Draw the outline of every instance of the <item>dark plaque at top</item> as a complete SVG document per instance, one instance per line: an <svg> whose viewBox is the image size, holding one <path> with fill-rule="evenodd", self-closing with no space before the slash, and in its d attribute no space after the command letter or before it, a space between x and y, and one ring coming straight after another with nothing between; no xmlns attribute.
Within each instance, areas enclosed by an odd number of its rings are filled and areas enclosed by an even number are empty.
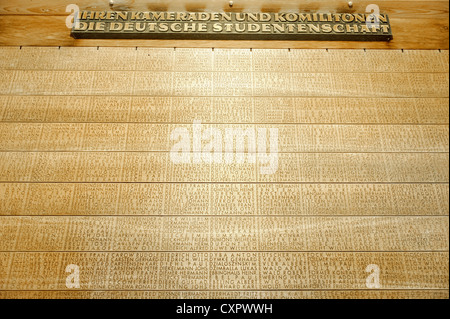
<svg viewBox="0 0 450 319"><path fill-rule="evenodd" d="M234 40L321 40L328 41L332 40L345 41L389 41L393 38L388 16L383 14L333 13L235 13L219 12L215 13L205 12L138 12L116 11L80 11L76 17L71 36L77 39L183 39Z"/></svg>

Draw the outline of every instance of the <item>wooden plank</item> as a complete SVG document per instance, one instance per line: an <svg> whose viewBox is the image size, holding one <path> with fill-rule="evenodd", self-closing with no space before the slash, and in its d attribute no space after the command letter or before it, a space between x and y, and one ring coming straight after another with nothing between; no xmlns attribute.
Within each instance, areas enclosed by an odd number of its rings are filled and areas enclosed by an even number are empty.
<svg viewBox="0 0 450 319"><path fill-rule="evenodd" d="M192 123L196 120L200 120L204 123L268 123L272 124L289 123L318 124L322 123L335 124L449 124L449 98L318 98L314 97L308 98L229 97L225 98L159 97L81 96L0 96L0 122L63 123L91 122L100 123Z"/></svg>
<svg viewBox="0 0 450 319"><path fill-rule="evenodd" d="M106 46L151 47L180 48L184 47L211 48L274 48L329 49L335 48L356 49L370 48L383 49L436 49L449 50L449 39L448 32L449 18L435 19L423 18L419 16L413 19L406 19L393 17L390 19L394 38L391 42L356 42L322 41L234 41L184 40L76 40L70 37L70 31L65 24L66 16L26 16L4 15L0 21L0 46L78 46L89 47Z"/></svg>
<svg viewBox="0 0 450 319"><path fill-rule="evenodd" d="M215 291L201 292L179 291L164 292L154 291L47 291L0 291L0 299L448 299L449 294L448 290L387 290L365 291L361 290L345 291L341 290L325 291L316 290L304 291L269 291Z"/></svg>
<svg viewBox="0 0 450 319"><path fill-rule="evenodd" d="M449 183L448 153L313 153L309 154L299 153L280 153L278 159L278 169L274 174L265 175L261 168L269 165L259 160L255 163L249 163L246 158L243 163L218 163L198 165L194 163L176 164L171 161L169 153L151 153L137 152L133 153L113 152L1 152L0 157L0 182L166 182L307 182L318 182L331 183L346 182L359 183L384 182L407 183L420 182Z"/></svg>
<svg viewBox="0 0 450 319"><path fill-rule="evenodd" d="M121 96L206 96L281 97L286 96L309 97L407 97L449 97L449 73L374 73L369 75L348 73L343 74L333 73L292 73L289 78L282 73L253 73L253 82L249 73L239 73L230 77L223 73L187 72L155 72L151 73L142 71L129 72L115 71L38 71L6 70L0 72L0 95L7 95L109 95L113 94ZM425 83L432 83L435 85L422 85Z"/></svg>
<svg viewBox="0 0 450 319"><path fill-rule="evenodd" d="M449 254L444 252L385 252L373 253L351 252L295 253L256 252L246 253L169 252L165 253L125 253L117 252L87 253L75 252L71 253L51 252L29 253L10 253L2 252L0 256L9 266L0 287L1 290L66 290L67 264L81 265L80 285L83 290L127 290L131 289L156 290L193 290L197 291L216 290L255 290L338 289L347 289L366 290L367 266L373 264L378 265L382 271L380 282L383 289L448 289L448 262ZM232 260L236 264L232 267L223 267Z"/></svg>
<svg viewBox="0 0 450 319"><path fill-rule="evenodd" d="M179 217L85 217L10 217L2 216L0 226L0 251L21 251L25 252L42 251L138 251L143 252L158 251L210 251L219 252L258 251L373 251L448 251L448 217L263 217Z"/></svg>
<svg viewBox="0 0 450 319"><path fill-rule="evenodd" d="M252 0L240 1L235 3L231 9L227 3L219 0L199 0L193 1L175 0L168 3L156 0L152 1L136 0L116 0L113 9L117 10L140 11L146 11L150 10L157 11L176 10L201 11L218 11L241 12L247 10L253 10L265 12L279 12L296 10L326 12L356 12L354 13L366 12L366 7L372 2L368 1L357 1L350 9L346 1L334 1L324 0L314 1L284 0L260 1ZM419 15L423 16L439 18L446 18L448 15L448 1L440 0L428 1L393 1L381 0L377 2L382 12L405 18L413 18ZM66 10L67 5L71 4L70 0L65 1L21 0L16 0L0 4L0 14L17 15L67 15ZM101 1L81 0L76 2L81 10L109 10L111 9L107 2Z"/></svg>
<svg viewBox="0 0 450 319"><path fill-rule="evenodd" d="M96 184L0 183L0 215L22 215L39 216L56 215L90 216L103 215L112 216L116 215L145 216L155 215L204 216L211 215L278 216L369 216L398 215L403 216L434 215L444 216L449 214L449 184L272 184L175 184L171 183L155 184L120 184L116 183L104 184L100 183Z"/></svg>
<svg viewBox="0 0 450 319"><path fill-rule="evenodd" d="M160 48L103 48L29 47L0 47L0 53L4 58L0 63L0 68L10 70L36 70L121 71L184 71L247 72L251 71L256 72L349 73L418 72L429 72L448 73L449 67L449 60L448 51L428 50L362 50L276 50L214 49L195 49L179 48L175 50Z"/></svg>
<svg viewBox="0 0 450 319"><path fill-rule="evenodd" d="M370 125L268 125L232 125L204 125L201 130L213 129L225 136L230 128L257 132L261 129L274 129L278 131L278 152L449 152L449 129L447 125ZM0 151L146 151L150 152L163 151L169 152L176 143L170 139L171 133L181 126L176 124L120 124L104 123L100 124L86 123L57 124L17 123L0 123ZM193 136L193 125L181 125ZM207 139L202 142L202 148L211 141ZM223 141L221 149L225 150L226 141ZM232 151L237 152L235 144ZM269 138L266 143L270 144Z"/></svg>

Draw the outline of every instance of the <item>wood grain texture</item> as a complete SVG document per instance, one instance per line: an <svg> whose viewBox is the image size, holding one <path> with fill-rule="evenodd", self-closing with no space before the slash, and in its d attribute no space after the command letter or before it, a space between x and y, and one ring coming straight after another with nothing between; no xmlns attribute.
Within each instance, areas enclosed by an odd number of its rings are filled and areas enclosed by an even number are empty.
<svg viewBox="0 0 450 319"><path fill-rule="evenodd" d="M2 15L0 21L0 45L5 46L71 46L94 47L100 46L109 47L121 46L136 47L190 48L194 47L201 48L254 48L269 49L280 48L323 49L330 48L361 49L365 48L372 49L436 49L449 50L449 38L448 34L449 18L433 19L423 18L423 14L413 18L398 18L394 16L390 18L394 40L389 42L323 41L247 41L177 40L76 40L70 37L70 30L65 26L66 16L42 16ZM448 8L448 2L442 2Z"/></svg>
<svg viewBox="0 0 450 319"><path fill-rule="evenodd" d="M356 1L351 9L345 1L337 1L321 0L317 1L281 0L264 1L256 0L245 0L235 3L231 9L227 3L220 0L198 0L194 1L178 0L171 1L155 0L150 1L140 0L115 0L115 4L112 8L116 10L139 11L157 11L184 10L196 12L211 11L241 12L248 10L253 10L265 12L276 12L297 10L327 12L353 12L357 13L366 11L366 7L372 3L369 1ZM401 1L378 0L382 12L393 14L407 18L417 17L419 15L426 16L430 18L446 18L448 15L448 1L444 0L410 1L399 0ZM0 4L0 14L17 15L67 15L66 10L67 5L71 4L71 0L60 1L52 0L48 1L40 0L15 0ZM77 3L81 10L97 10L99 11L111 9L108 3L103 1L79 0Z"/></svg>
<svg viewBox="0 0 450 319"><path fill-rule="evenodd" d="M126 152L19 152L1 152L0 157L0 182L122 182L126 183L171 182L238 182L242 183L257 182L287 182L358 183L388 182L393 183L449 183L448 153L279 153L278 169L274 175L262 175L260 168L268 165L259 160L254 164L247 161L242 163L200 164L192 163L176 164L170 160L170 153Z"/></svg>
<svg viewBox="0 0 450 319"><path fill-rule="evenodd" d="M108 48L32 48L0 47L0 152L0 298L399 298L448 298L449 184L448 51L308 50L267 50ZM278 170L272 175L261 174L262 161L224 164L175 164L170 158L170 131L182 127L192 134L195 119L220 132L230 128L277 128L279 133ZM81 265L81 290L71 291L66 286L66 265ZM366 288L366 267L372 263L381 266L381 290ZM36 10L38 3L18 12L18 17ZM1 10L15 10L10 6L0 6ZM37 18L50 18L45 11Z"/></svg>
<svg viewBox="0 0 450 319"><path fill-rule="evenodd" d="M198 97L150 97L90 96L5 96L0 96L0 122L35 123L119 123L166 124L177 123L192 124L196 119L205 124L215 123L219 124L232 123L307 124L435 124L449 124L449 98L320 98L314 97L304 98L282 97L214 97L210 98Z"/></svg>
<svg viewBox="0 0 450 319"><path fill-rule="evenodd" d="M44 124L0 123L0 150L5 151L120 151L170 152L175 143L169 136L180 125L176 124L144 124L74 123ZM350 153L367 152L448 152L449 125L379 125L375 126L355 125L286 125L272 124L269 128L278 130L279 137L278 146L278 151L283 153L320 152L346 152ZM264 129L268 125L254 124L234 125L233 129L244 130L253 130ZM205 125L202 130L213 129L219 132L224 136L229 128L226 124ZM194 125L184 125L188 132L193 137ZM222 141L222 149L225 150L227 141ZM238 152L237 146L233 145L232 152ZM202 147L206 146L207 142L203 142ZM361 140L366 141L362 146Z"/></svg>
<svg viewBox="0 0 450 319"><path fill-rule="evenodd" d="M406 217L286 217L274 216L257 218L253 217L174 217L168 216L160 217L72 217L37 217L2 217L2 224L0 228L0 251L52 251L56 252L77 251L129 251L133 252L166 251L203 251L226 252L253 251L280 251L284 252L323 251L448 251L449 230L448 217ZM377 236L366 236L374 233Z"/></svg>
<svg viewBox="0 0 450 319"><path fill-rule="evenodd" d="M426 50L359 50L321 50L317 49L301 50L296 49L286 50L255 49L251 51L247 49L201 49L179 48L175 49L161 48L104 48L34 47L0 47L0 53L4 58L0 63L0 67L5 70L41 70L114 71L138 71L215 72L280 72L313 73L398 73L406 72L413 73L448 73L449 69L448 60L450 51Z"/></svg>
<svg viewBox="0 0 450 319"><path fill-rule="evenodd" d="M377 253L351 252L327 252L311 253L262 252L240 253L187 252L143 253L103 252L99 253L85 252L58 252L22 253L1 252L0 257L6 267L1 271L0 290L65 290L66 266L70 264L83 265L84 273L80 284L88 290L131 290L135 289L152 290L186 290L205 291L210 289L217 290L264 290L335 289L366 289L366 281L367 273L363 270L370 264L384 264L384 289L448 289L448 252L381 252ZM233 260L236 266L222 267ZM124 266L133 271L132 273L124 273ZM291 276L282 276L289 271Z"/></svg>
<svg viewBox="0 0 450 319"><path fill-rule="evenodd" d="M43 71L5 70L0 72L0 95L96 95L107 96L113 93L122 96L158 96L193 97L197 96L248 97L254 96L261 97L281 97L285 96L302 97L386 97L449 98L449 73L373 73L368 76L361 73L356 74L342 73L293 73L288 77L278 72L254 73L253 78L248 73L228 74L221 72L216 73L194 72L157 72L135 71L131 72L115 71ZM423 83L434 83L425 87Z"/></svg>
<svg viewBox="0 0 450 319"><path fill-rule="evenodd" d="M5 299L448 299L450 293L445 289L421 290L383 290L379 291L347 290L336 290L331 291L319 290L285 291L281 292L277 291L214 291L200 292L178 291L71 291L19 291L0 291L0 298Z"/></svg>
<svg viewBox="0 0 450 319"><path fill-rule="evenodd" d="M65 215L78 216L120 216L124 215L137 216L229 216L384 216L445 216L449 214L449 184L287 184L187 184L165 183L161 184L77 183L0 183L0 214L7 216L61 216Z"/></svg>

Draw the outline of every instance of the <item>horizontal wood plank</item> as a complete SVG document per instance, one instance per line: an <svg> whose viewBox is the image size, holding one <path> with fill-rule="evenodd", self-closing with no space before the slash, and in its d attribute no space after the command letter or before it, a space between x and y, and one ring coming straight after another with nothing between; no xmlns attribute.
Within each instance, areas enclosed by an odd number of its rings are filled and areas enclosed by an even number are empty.
<svg viewBox="0 0 450 319"><path fill-rule="evenodd" d="M133 153L111 152L1 152L0 156L0 182L198 182L324 182L328 183L339 182L386 182L405 183L420 182L449 183L448 153L325 153L307 154L283 153L279 154L278 163L273 166L277 169L274 174L267 175L262 169L270 165L257 157L257 163L250 163L245 155L243 163L238 163L234 155L232 165L225 162L209 164L205 162L199 164L192 161L186 164L174 163L171 159L169 153L159 153L137 152Z"/></svg>
<svg viewBox="0 0 450 319"><path fill-rule="evenodd" d="M150 253L83 253L79 252L67 253L44 252L38 253L12 253L2 252L0 256L0 290L66 290L66 267L72 264L81 266L80 285L83 289L94 290L125 290L133 289L154 290L194 290L198 291L224 289L272 290L321 289L356 289L366 290L367 266L373 264L379 265L382 275L379 282L384 289L448 289L448 262L449 254L444 252L392 252L374 253L352 252L296 253L253 252L239 253L202 253L198 252ZM225 268L232 260L235 266Z"/></svg>
<svg viewBox="0 0 450 319"><path fill-rule="evenodd" d="M0 298L5 299L449 299L449 291L445 289L435 290L411 290L374 290L370 291L358 290L335 290L331 291L327 290L277 291L212 291L202 292L180 291L67 291L0 291Z"/></svg>
<svg viewBox="0 0 450 319"><path fill-rule="evenodd" d="M266 125L260 124L248 125L202 125L201 131L212 130L221 134L222 138L220 143L222 151L229 151L226 146L233 141L226 139L227 133L232 130L238 132L254 132L255 138L259 138L261 130L266 130L267 143L270 144L269 137L274 134L269 130L275 130L278 135L278 152L290 152L449 152L449 130L448 125L370 125ZM152 152L171 151L177 141L170 139L172 132L183 127L189 135L190 140L194 135L194 125L164 124L95 124L91 123L49 124L0 123L0 151L121 151L125 152L146 151ZM251 149L252 142L247 142L242 150L255 153L258 149ZM239 151L237 146L234 142L232 148L233 153ZM202 143L202 148L209 143L210 139L205 139Z"/></svg>
<svg viewBox="0 0 450 319"><path fill-rule="evenodd" d="M171 217L95 217L8 217L2 216L0 228L0 251L97 251L212 251L216 252L259 251L404 251L448 251L449 230L448 217L269 217Z"/></svg>
<svg viewBox="0 0 450 319"><path fill-rule="evenodd" d="M108 96L112 94L123 96L233 96L249 97L253 96L266 97L282 97L286 96L311 97L415 97L449 98L449 73L374 73L369 75L346 73L342 74L332 73L293 73L289 76L276 72L253 73L253 80L250 73L229 74L222 72L207 73L201 72L152 72L136 71L132 72L112 71L26 71L0 70L0 95L99 95ZM422 85L425 83L433 83L433 85Z"/></svg>
<svg viewBox="0 0 450 319"><path fill-rule="evenodd" d="M211 98L199 97L133 97L107 96L5 96L0 96L0 122L63 123L178 123L192 124L196 119L205 124L212 123L266 123L275 124L286 123L319 124L323 123L334 124L449 124L449 98L340 98L242 97Z"/></svg>
<svg viewBox="0 0 450 319"><path fill-rule="evenodd" d="M194 216L220 215L243 216L267 215L292 216L342 216L423 215L437 215L444 216L449 214L449 184L271 184L178 184L174 183L152 184L125 184L113 183L107 184L97 183L93 184L51 183L0 183L0 215L20 215L41 216L52 215L91 216L102 215L113 216L127 215L134 216L165 215Z"/></svg>
<svg viewBox="0 0 450 319"><path fill-rule="evenodd" d="M154 48L105 48L31 47L0 47L0 53L4 58L0 63L0 69L15 70L35 70L122 71L153 71L200 72L290 72L313 73L338 73L427 72L449 73L449 52L445 50L378 50L280 50L210 49L196 49L180 48L174 49Z"/></svg>
<svg viewBox="0 0 450 319"><path fill-rule="evenodd" d="M211 11L241 12L247 10L267 12L279 12L297 10L303 11L334 12L352 12L356 13L365 12L368 5L373 2L367 1L359 1L354 3L351 9L345 1L336 1L322 0L316 1L306 0L277 0L267 1L246 0L237 2L231 8L226 2L219 0L198 0L194 1L176 0L168 2L157 0L150 1L138 0L115 0L112 10L142 11L157 11L184 10L196 12ZM407 19L419 16L427 16L431 18L446 18L448 14L448 1L443 0L411 1L397 1L379 0L380 11ZM17 15L67 15L66 10L67 5L72 4L70 0L61 1L27 0L16 0L0 4L0 14ZM96 0L78 0L77 4L81 10L111 10L108 2Z"/></svg>
<svg viewBox="0 0 450 319"><path fill-rule="evenodd" d="M440 19L431 19L425 18L421 15L415 18L398 18L394 16L390 18L394 40L387 42L327 41L239 41L231 40L227 41L211 40L76 40L70 37L70 31L65 25L66 17L62 16L29 16L3 15L0 21L0 46L77 46L90 47L105 46L152 47L179 48L183 47L212 48L276 48L329 49L335 48L356 49L370 48L383 49L436 49L449 50L449 44L449 19L444 17ZM448 2L443 2L448 8Z"/></svg>

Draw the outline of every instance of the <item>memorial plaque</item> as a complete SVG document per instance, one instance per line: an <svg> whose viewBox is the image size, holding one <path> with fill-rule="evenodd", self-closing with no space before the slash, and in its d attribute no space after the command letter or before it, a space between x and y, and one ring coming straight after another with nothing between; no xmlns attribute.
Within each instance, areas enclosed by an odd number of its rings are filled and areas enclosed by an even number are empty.
<svg viewBox="0 0 450 319"><path fill-rule="evenodd" d="M298 40L345 41L389 41L393 39L389 18L386 14L332 13L259 13L209 12L141 12L111 11L80 11L75 19L74 27L71 32L71 36L77 39L182 39L233 40Z"/></svg>
<svg viewBox="0 0 450 319"><path fill-rule="evenodd" d="M448 92L448 51L354 50L259 50L201 49L22 47L0 49L0 162L0 298L431 298L448 298L449 163ZM226 129L278 129L278 152L269 164L262 155L249 163L247 140L226 150ZM193 153L194 121L202 121L202 133L210 127L221 133L222 155L232 155L232 162L207 163L208 154ZM208 32L170 30L171 25L229 23L225 21L175 21L155 21L155 33L205 37ZM190 138L186 162L179 164L169 153L176 142L169 137L175 129L186 129ZM119 17L127 14L126 21L107 20L94 14L91 33L96 33L97 23L122 23L124 37L136 32L126 31L143 23L150 28L151 21L140 21L137 13L113 13ZM381 268L381 290L368 290L366 267L374 263ZM70 290L66 285L67 264L80 265L80 290ZM327 21L280 21L273 38L289 33L289 24L319 24L325 34ZM252 21L237 21L240 27L259 23L263 37L263 15L242 14ZM365 25L364 17L353 15L359 21L343 25ZM273 174L264 174L261 167L274 167ZM295 16L283 14L287 20Z"/></svg>

